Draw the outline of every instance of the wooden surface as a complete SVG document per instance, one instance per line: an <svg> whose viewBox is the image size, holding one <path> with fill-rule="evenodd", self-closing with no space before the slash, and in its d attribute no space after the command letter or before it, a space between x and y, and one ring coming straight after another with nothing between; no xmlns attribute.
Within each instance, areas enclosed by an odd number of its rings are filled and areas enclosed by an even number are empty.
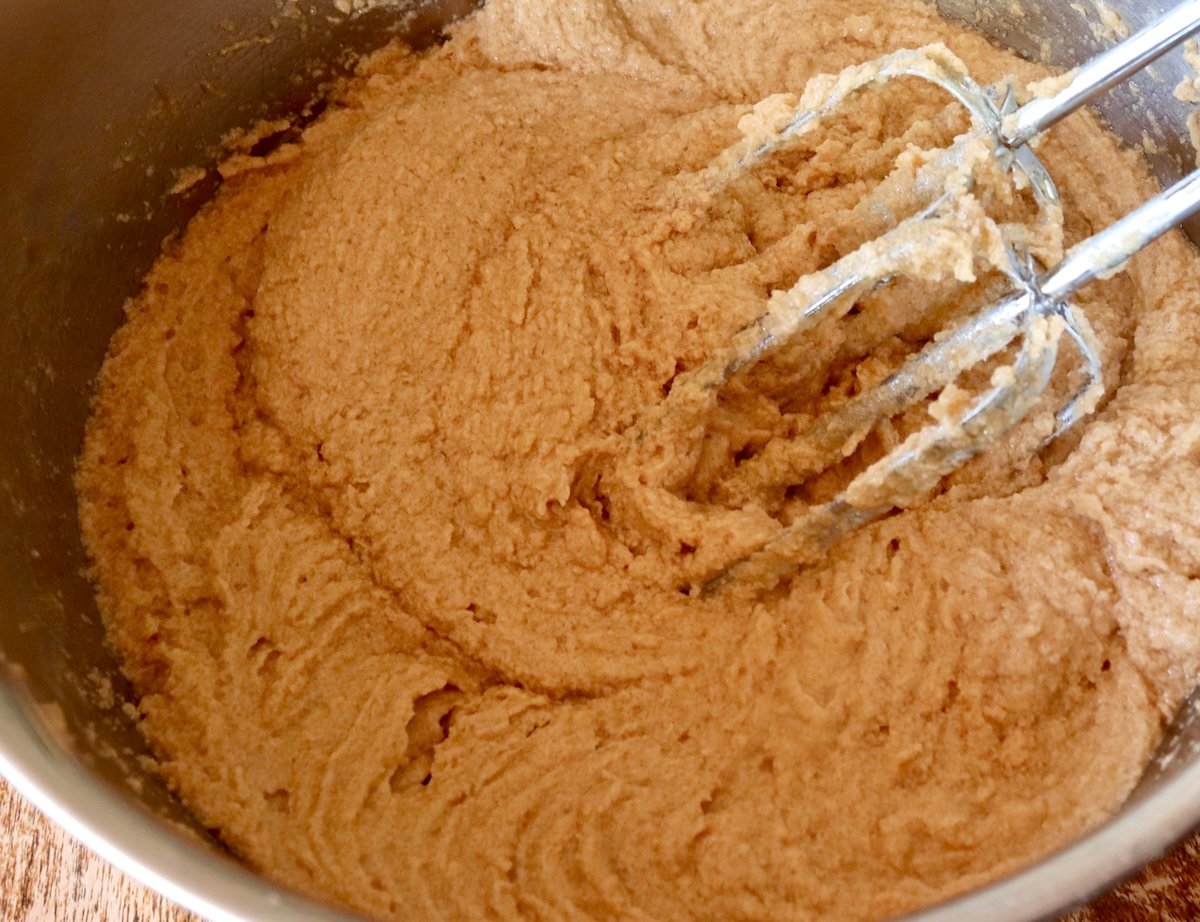
<svg viewBox="0 0 1200 922"><path fill-rule="evenodd" d="M118 872L39 816L23 799L0 781L0 922L199 922L198 917L177 907ZM1071 917L1070 922L1192 922L1200 919L1200 838L1196 838L1155 865L1135 881L1102 898L1086 910Z"/></svg>
<svg viewBox="0 0 1200 922"><path fill-rule="evenodd" d="M0 921L5 922L197 922L198 917L181 909L112 868L40 816L27 802L0 780Z"/></svg>

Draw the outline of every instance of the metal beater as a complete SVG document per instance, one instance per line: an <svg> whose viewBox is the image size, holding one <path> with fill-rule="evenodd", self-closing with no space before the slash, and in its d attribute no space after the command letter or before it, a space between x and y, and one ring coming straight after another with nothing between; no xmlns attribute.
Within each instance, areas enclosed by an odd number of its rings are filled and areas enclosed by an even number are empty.
<svg viewBox="0 0 1200 922"><path fill-rule="evenodd" d="M793 484L846 458L876 424L941 391L935 420L856 476L834 500L808 508L760 548L707 580L705 590L732 580L767 584L822 556L831 545L850 532L893 511L916 503L947 475L1003 436L1036 405L1050 380L1063 335L1079 353L1087 380L1058 411L1052 440L1095 410L1103 395L1100 349L1085 315L1067 299L1085 283L1117 273L1138 250L1200 210L1199 169L1108 228L1073 248L1054 268L1039 275L1033 251L1019 239L1005 239L1001 269L1011 281L1014 292L935 339L877 386L861 393L780 448ZM817 106L791 112L785 123L730 150L714 169L710 185L718 187L820 123L851 95L900 77L917 77L943 88L969 111L975 128L923 171L934 179L958 176L956 180L926 183L940 192L926 206L882 237L772 297L767 311L737 334L727 349L688 375L690 392L714 395L731 378L824 319L846 314L857 300L900 276L914 243L953 226L955 204L974 178L966 145L986 141L988 157L1031 194L1042 216L1052 217L1060 202L1054 182L1029 145L1038 135L1200 30L1200 0L1189 0L1064 78L1060 90L1017 107L1011 88L981 88L943 47L900 52L842 73ZM989 386L976 396L956 391L956 378L1015 344L1015 360L994 372Z"/></svg>

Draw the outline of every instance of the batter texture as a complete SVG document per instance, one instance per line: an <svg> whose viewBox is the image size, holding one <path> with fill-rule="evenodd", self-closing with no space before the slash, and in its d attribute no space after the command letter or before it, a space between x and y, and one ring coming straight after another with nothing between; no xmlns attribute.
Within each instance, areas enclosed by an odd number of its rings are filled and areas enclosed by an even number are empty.
<svg viewBox="0 0 1200 922"><path fill-rule="evenodd" d="M936 90L910 82L873 93L760 169L709 196L689 196L693 178L754 126L753 103L893 49L944 41L979 81L1046 76L910 0L492 0L438 49L417 56L396 48L371 58L299 144L231 165L223 189L157 263L110 347L79 471L81 519L111 637L139 694L143 725L172 787L247 864L291 886L386 918L857 919L902 912L962 891L1029 862L1104 819L1128 792L1200 663L1200 266L1181 236L1169 237L1078 299L1102 338L1111 399L1075 438L1037 454L1052 405L955 476L933 501L861 531L769 592L690 593L696 579L758 545L802 506L836 490L862 458L799 484L766 473L802 424L882 376L954 316L994 296L994 278L899 283L817 338L784 349L730 383L701 426L620 475L622 446L675 385L761 312L768 296L879 233L882 217L868 202L911 148L945 147L967 122ZM1145 166L1086 115L1057 128L1040 150L1064 193L1068 245L1110 222L1153 191ZM873 432L859 454L878 456L924 419L924 411ZM1054 393L1078 382L1065 360Z"/></svg>

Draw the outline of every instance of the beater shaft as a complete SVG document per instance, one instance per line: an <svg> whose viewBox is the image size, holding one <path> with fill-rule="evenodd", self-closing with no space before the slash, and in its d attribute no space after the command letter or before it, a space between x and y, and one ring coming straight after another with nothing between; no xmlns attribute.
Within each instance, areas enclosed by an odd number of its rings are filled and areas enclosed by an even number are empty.
<svg viewBox="0 0 1200 922"><path fill-rule="evenodd" d="M1178 4L1157 20L1130 37L1097 56L1074 71L1069 84L1052 97L1034 99L1004 121L999 138L1010 148L1021 147L1068 115L1167 53L1200 28L1200 0L1186 0Z"/></svg>

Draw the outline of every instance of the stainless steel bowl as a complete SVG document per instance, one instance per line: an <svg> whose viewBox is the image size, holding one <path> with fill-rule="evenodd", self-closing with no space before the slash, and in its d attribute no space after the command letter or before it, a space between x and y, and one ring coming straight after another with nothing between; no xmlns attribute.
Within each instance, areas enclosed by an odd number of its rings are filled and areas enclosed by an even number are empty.
<svg viewBox="0 0 1200 922"><path fill-rule="evenodd" d="M394 0L361 13L343 14L328 0L0 0L0 379L0 700L0 771L47 814L113 863L159 891L210 918L248 920L345 920L351 917L266 884L226 856L142 764L145 748L124 708L128 690L107 647L84 570L72 481L91 385L123 306L169 234L178 230L215 188L210 180L171 196L176 169L213 161L218 138L261 117L295 112L319 96L320 82L344 69L348 53L375 47L398 33L418 45L437 40L442 25L473 7L474 0ZM1200 824L1200 708L1187 705L1128 803L1106 826L1019 874L918 916L923 920L1030 920L1055 916L1135 871ZM1023 55L1070 67L1101 45L1094 0L939 0L943 13L965 20ZM1153 138L1151 163L1163 180L1178 178L1195 160L1184 123L1186 113L1170 92L1187 71L1178 53L1106 100L1105 114L1130 144ZM1109 5L1134 29L1170 5L1169 0L1110 0Z"/></svg>

